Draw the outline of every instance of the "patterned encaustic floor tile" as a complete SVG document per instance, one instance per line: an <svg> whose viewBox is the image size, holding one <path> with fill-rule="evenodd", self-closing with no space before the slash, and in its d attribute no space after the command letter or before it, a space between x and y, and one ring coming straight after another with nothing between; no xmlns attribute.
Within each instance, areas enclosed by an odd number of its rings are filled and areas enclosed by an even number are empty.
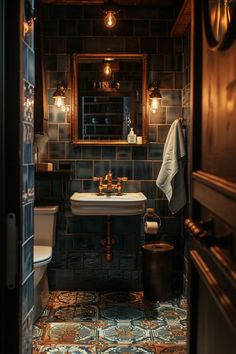
<svg viewBox="0 0 236 354"><path fill-rule="evenodd" d="M119 354L123 353L142 354L150 353L162 354L166 353L181 354L186 354L187 312L187 303L186 298L182 297L163 302L151 302L144 299L142 292L105 292L83 291L55 291L50 293L50 299L42 315L34 325L33 332L33 354L45 353L64 354L72 353L77 354Z"/></svg>

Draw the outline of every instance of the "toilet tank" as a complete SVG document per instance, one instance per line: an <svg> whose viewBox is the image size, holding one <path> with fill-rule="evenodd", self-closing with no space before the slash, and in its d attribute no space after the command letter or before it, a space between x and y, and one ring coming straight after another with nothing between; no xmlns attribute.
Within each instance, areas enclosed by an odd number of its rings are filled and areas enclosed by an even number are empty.
<svg viewBox="0 0 236 354"><path fill-rule="evenodd" d="M40 206L34 208L34 244L37 245L41 245L54 247L55 246L56 224L56 217L58 210L58 206Z"/></svg>

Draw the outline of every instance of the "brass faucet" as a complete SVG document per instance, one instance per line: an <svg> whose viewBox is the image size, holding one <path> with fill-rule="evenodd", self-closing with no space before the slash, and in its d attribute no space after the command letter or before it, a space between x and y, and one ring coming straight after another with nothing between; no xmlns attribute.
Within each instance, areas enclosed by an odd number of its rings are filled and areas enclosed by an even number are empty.
<svg viewBox="0 0 236 354"><path fill-rule="evenodd" d="M113 178L111 170L109 170L109 172L105 175L104 179L106 182L107 183L103 183L103 177L93 177L93 181L98 181L98 191L97 195L103 195L105 194L104 191L109 194L113 192L115 190L117 191L116 195L122 195L121 189L122 189L121 181L126 181L129 179L126 177L117 177L117 182L115 185L113 182Z"/></svg>

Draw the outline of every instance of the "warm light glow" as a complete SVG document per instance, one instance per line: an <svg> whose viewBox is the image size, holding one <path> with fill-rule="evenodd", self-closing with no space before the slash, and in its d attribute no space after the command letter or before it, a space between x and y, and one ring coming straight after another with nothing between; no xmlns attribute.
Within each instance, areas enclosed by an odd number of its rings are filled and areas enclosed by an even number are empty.
<svg viewBox="0 0 236 354"><path fill-rule="evenodd" d="M156 113L158 108L159 108L160 104L160 98L152 98L151 101L150 107L150 111L154 114Z"/></svg>
<svg viewBox="0 0 236 354"><path fill-rule="evenodd" d="M105 75L111 75L112 71L112 69L110 63L105 63L103 70Z"/></svg>
<svg viewBox="0 0 236 354"><path fill-rule="evenodd" d="M111 28L115 26L117 21L116 22L116 18L113 11L108 11L106 14L105 18L104 19L104 23L106 27Z"/></svg>
<svg viewBox="0 0 236 354"><path fill-rule="evenodd" d="M64 99L64 98L60 96L56 97L55 98L55 104L57 108L63 107L62 106L64 102L63 103Z"/></svg>

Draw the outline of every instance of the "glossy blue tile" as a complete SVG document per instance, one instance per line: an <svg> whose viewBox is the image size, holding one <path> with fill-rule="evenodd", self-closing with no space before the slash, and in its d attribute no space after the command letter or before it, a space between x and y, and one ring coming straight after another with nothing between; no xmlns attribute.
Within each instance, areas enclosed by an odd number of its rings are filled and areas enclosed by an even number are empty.
<svg viewBox="0 0 236 354"><path fill-rule="evenodd" d="M55 90L50 90L49 95L49 97L52 101L50 104L52 105L50 106L49 107L49 122L54 123L66 123L66 113L64 112L60 109L56 108L53 104L54 104L53 100L52 99L53 92L56 90L54 89Z"/></svg>
<svg viewBox="0 0 236 354"><path fill-rule="evenodd" d="M70 185L70 192L71 196L74 192L82 192L82 182L81 180L77 181L79 180L71 180Z"/></svg>
<svg viewBox="0 0 236 354"><path fill-rule="evenodd" d="M81 147L79 146L74 147L71 143L72 142L68 142L67 144L66 142L66 158L69 159L81 159Z"/></svg>
<svg viewBox="0 0 236 354"><path fill-rule="evenodd" d="M94 176L101 177L105 177L105 176L108 172L110 168L110 164L109 161L95 161L94 164Z"/></svg>
<svg viewBox="0 0 236 354"><path fill-rule="evenodd" d="M65 159L65 143L55 142L50 142L48 143L49 153L49 158L52 159Z"/></svg>
<svg viewBox="0 0 236 354"><path fill-rule="evenodd" d="M23 78L26 80L28 80L28 47L24 42L23 44Z"/></svg>
<svg viewBox="0 0 236 354"><path fill-rule="evenodd" d="M98 190L98 183L100 182L96 181L88 180L84 180L83 183L83 192L97 192Z"/></svg>
<svg viewBox="0 0 236 354"><path fill-rule="evenodd" d="M157 126L155 125L149 125L148 128L148 141L151 142L155 142L157 138Z"/></svg>
<svg viewBox="0 0 236 354"><path fill-rule="evenodd" d="M181 117L182 112L182 108L180 107L167 107L167 124L171 124L174 120L179 118L180 117Z"/></svg>
<svg viewBox="0 0 236 354"><path fill-rule="evenodd" d="M62 141L70 141L71 139L71 125L69 124L60 124L59 127L59 140Z"/></svg>
<svg viewBox="0 0 236 354"><path fill-rule="evenodd" d="M149 199L155 199L157 196L157 189L156 182L154 181L141 181L141 192L143 192L145 196Z"/></svg>
<svg viewBox="0 0 236 354"><path fill-rule="evenodd" d="M33 237L27 241L23 246L23 270L22 268L23 282L27 277L32 271L33 269Z"/></svg>
<svg viewBox="0 0 236 354"><path fill-rule="evenodd" d="M33 203L31 202L23 206L23 241L25 241L30 238L33 234L33 222L34 224L33 215Z"/></svg>
<svg viewBox="0 0 236 354"><path fill-rule="evenodd" d="M132 150L132 160L143 160L147 159L147 147L133 147Z"/></svg>
<svg viewBox="0 0 236 354"><path fill-rule="evenodd" d="M152 164L151 162L143 161L135 161L134 164L134 179L141 180L148 180L152 179Z"/></svg>
<svg viewBox="0 0 236 354"><path fill-rule="evenodd" d="M150 122L152 124L165 124L166 122L166 107L160 107L158 108L156 113L149 112Z"/></svg>
<svg viewBox="0 0 236 354"><path fill-rule="evenodd" d="M129 147L117 147L117 160L130 160L131 158L131 148Z"/></svg>
<svg viewBox="0 0 236 354"><path fill-rule="evenodd" d="M127 177L130 179L132 179L132 161L112 161L111 164L111 169L114 178L121 177Z"/></svg>
<svg viewBox="0 0 236 354"><path fill-rule="evenodd" d="M161 166L162 163L160 162L152 162L152 167L153 171L152 172L153 174L152 179L156 180L160 170Z"/></svg>
<svg viewBox="0 0 236 354"><path fill-rule="evenodd" d="M181 90L164 90L164 89L161 91L162 95L162 106L181 106L181 98L182 98L181 94Z"/></svg>
<svg viewBox="0 0 236 354"><path fill-rule="evenodd" d="M102 146L102 159L115 159L116 157L116 149L115 147L107 146Z"/></svg>
<svg viewBox="0 0 236 354"><path fill-rule="evenodd" d="M34 85L35 79L35 62L34 51L29 48L28 49L28 81L32 84Z"/></svg>
<svg viewBox="0 0 236 354"><path fill-rule="evenodd" d="M82 158L85 159L101 159L101 147L99 146L83 146L82 149Z"/></svg>
<svg viewBox="0 0 236 354"><path fill-rule="evenodd" d="M34 304L34 276L33 271L31 275L31 276L27 278L27 279L24 283L22 289L23 292L22 296L23 300L22 305L22 318L25 319L25 318L30 311L31 311Z"/></svg>
<svg viewBox="0 0 236 354"><path fill-rule="evenodd" d="M48 132L49 140L52 141L58 141L59 139L58 128L59 130L58 125L59 124L48 124Z"/></svg>
<svg viewBox="0 0 236 354"><path fill-rule="evenodd" d="M150 144L149 147L149 151L148 158L151 160L162 160L163 154L163 150L164 144L160 144L156 143L157 144Z"/></svg>
<svg viewBox="0 0 236 354"><path fill-rule="evenodd" d="M76 161L75 177L78 178L92 178L93 176L93 165L92 161L78 161L77 163Z"/></svg>

